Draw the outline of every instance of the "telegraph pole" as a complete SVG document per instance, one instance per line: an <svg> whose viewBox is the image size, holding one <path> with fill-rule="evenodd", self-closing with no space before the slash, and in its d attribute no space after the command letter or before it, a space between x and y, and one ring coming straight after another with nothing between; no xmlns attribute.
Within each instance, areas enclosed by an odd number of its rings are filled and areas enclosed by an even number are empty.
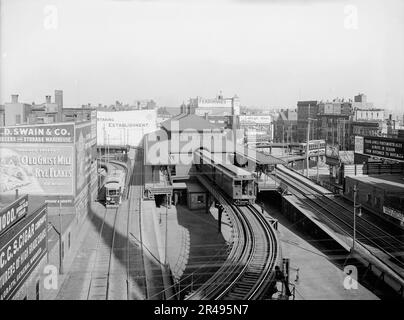
<svg viewBox="0 0 404 320"><path fill-rule="evenodd" d="M356 235L356 202L357 188L356 183L353 188L354 194L354 211L353 228L353 242L352 249L355 249Z"/></svg>
<svg viewBox="0 0 404 320"><path fill-rule="evenodd" d="M306 177L309 177L309 144L310 126L310 118L308 118L307 132L306 149Z"/></svg>

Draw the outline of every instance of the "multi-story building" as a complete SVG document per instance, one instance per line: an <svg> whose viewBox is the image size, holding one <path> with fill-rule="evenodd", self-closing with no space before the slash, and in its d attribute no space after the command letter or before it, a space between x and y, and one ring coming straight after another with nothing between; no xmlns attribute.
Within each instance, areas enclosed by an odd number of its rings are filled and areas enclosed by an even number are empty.
<svg viewBox="0 0 404 320"><path fill-rule="evenodd" d="M17 125L22 124L28 124L29 115L31 112L31 105L26 103L19 102L17 93L11 96L11 102L6 102L4 106L4 110L5 126Z"/></svg>
<svg viewBox="0 0 404 320"><path fill-rule="evenodd" d="M338 144L341 151L342 150L350 150L352 147L351 140L352 128L351 124L352 120L352 101L346 101L339 99L335 99L332 101L320 102L319 107L318 120L320 129L319 138L327 140L326 142L333 145Z"/></svg>
<svg viewBox="0 0 404 320"><path fill-rule="evenodd" d="M0 126L4 126L5 124L5 120L4 105L0 105Z"/></svg>
<svg viewBox="0 0 404 320"><path fill-rule="evenodd" d="M287 109L285 110L281 110L274 124L274 136L273 140L276 142L287 142L292 143L297 141L297 112L294 110Z"/></svg>
<svg viewBox="0 0 404 320"><path fill-rule="evenodd" d="M307 128L310 120L310 125L309 140L315 140L319 139L319 123L317 119L318 109L319 111L318 101L314 100L308 101L298 101L297 106L297 138L298 142L303 142L307 140Z"/></svg>
<svg viewBox="0 0 404 320"><path fill-rule="evenodd" d="M51 123L63 121L63 90L55 90L55 102L51 102L51 96L45 96L45 102L40 104L35 104L34 102L31 104L19 102L17 93L11 96L11 102L5 103L4 110L4 119L5 117L4 125L6 126L28 124L32 124Z"/></svg>
<svg viewBox="0 0 404 320"><path fill-rule="evenodd" d="M217 97L212 99L208 99L200 97L192 98L189 101L189 105L194 114L201 116L209 115L209 117L214 116L225 116L240 115L240 98L236 95L231 98L224 98L221 92Z"/></svg>

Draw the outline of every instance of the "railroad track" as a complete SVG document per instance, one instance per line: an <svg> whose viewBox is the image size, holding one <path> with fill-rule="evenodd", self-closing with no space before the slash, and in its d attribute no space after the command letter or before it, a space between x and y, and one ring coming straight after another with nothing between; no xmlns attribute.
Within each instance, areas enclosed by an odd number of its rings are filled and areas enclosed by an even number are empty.
<svg viewBox="0 0 404 320"><path fill-rule="evenodd" d="M277 170L277 176L283 181L288 184L288 188L296 195L303 195L306 204L321 215L346 235L352 237L353 233L353 208L350 208L336 200L333 196L330 197L315 190L308 184L298 179L292 174L288 174L287 169L283 170ZM356 223L357 227L356 229L357 239L363 245L371 246L387 256L391 262L402 268L404 267L403 261L400 257L404 249L404 242L390 234L378 226L367 220L357 215Z"/></svg>
<svg viewBox="0 0 404 320"><path fill-rule="evenodd" d="M226 262L219 269L207 282L186 297L186 299L190 299L216 300L221 299L225 300L230 299L245 300L258 299L264 295L269 285L273 280L274 274L274 268L278 261L280 256L280 252L276 232L268 221L252 205L240 207L232 205L217 189L214 193L216 198L224 205L225 209L229 214L233 227L233 244ZM212 188L208 181L203 177L199 177L200 180L210 191Z"/></svg>
<svg viewBox="0 0 404 320"><path fill-rule="evenodd" d="M99 217L101 222L99 227L98 236L90 277L89 285L87 295L87 300L106 300L111 299L111 283L118 282L120 281L116 279L117 273L115 269L119 267L119 263L113 263L114 255L116 256L122 248L120 247L123 243L115 243L116 235L118 231L117 221L123 220L125 225L129 227L129 212L127 212L127 217L119 217L123 214L119 208L120 207L113 207L111 208L105 208L103 218ZM127 263L126 267L127 271L126 278L126 282L128 281L130 266L130 260L133 260L129 252L129 240L126 244L126 257ZM128 171L126 165L117 161L111 161L110 165L118 169Z"/></svg>
<svg viewBox="0 0 404 320"><path fill-rule="evenodd" d="M115 226L118 213L118 208L106 208L104 214L103 220L100 227L93 265L91 271L90 280L87 297L87 300L108 300L109 296L110 273L111 262L114 246L115 230Z"/></svg>

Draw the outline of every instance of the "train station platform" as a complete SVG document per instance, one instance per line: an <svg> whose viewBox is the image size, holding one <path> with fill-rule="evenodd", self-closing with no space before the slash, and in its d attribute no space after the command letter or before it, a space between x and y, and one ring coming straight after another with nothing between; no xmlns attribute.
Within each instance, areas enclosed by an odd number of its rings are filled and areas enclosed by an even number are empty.
<svg viewBox="0 0 404 320"><path fill-rule="evenodd" d="M282 200L282 211L284 215L289 217L293 221L301 225L308 230L313 230L320 238L322 234L331 238L342 247L345 251L350 253L357 259L363 262L364 265L372 266L373 272L399 294L403 295L404 277L404 269L396 263L392 261L390 256L371 243L364 242L359 233L354 246L353 241L353 237L348 230L351 226L340 225L327 216L311 207L307 198L299 198L294 195L283 195ZM404 252L396 253L401 256ZM306 217L310 222L304 221ZM317 227L313 229L313 225Z"/></svg>
<svg viewBox="0 0 404 320"><path fill-rule="evenodd" d="M283 215L277 205L268 199L264 199L264 203L265 213L278 220L279 239L282 245L282 254L284 258L290 259L289 283L293 284L289 287L295 295L295 300L378 300L378 297L368 288L359 283L357 289L348 290L343 286L346 275L341 264L345 261L344 257L338 257L339 252L332 250L323 250L320 246L323 241L310 237L306 234L303 234L296 223L289 220Z"/></svg>

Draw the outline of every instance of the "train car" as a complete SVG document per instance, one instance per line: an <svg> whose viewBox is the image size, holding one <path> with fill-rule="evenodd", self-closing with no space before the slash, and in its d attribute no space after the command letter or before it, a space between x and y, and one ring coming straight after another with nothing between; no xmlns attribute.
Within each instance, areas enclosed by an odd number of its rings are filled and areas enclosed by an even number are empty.
<svg viewBox="0 0 404 320"><path fill-rule="evenodd" d="M116 170L107 175L105 182L105 203L107 207L119 206L122 200L122 196L125 188L125 172L121 170Z"/></svg>
<svg viewBox="0 0 404 320"><path fill-rule="evenodd" d="M199 150L194 153L194 163L198 171L205 176L227 194L233 201L236 205L245 205L254 203L256 198L257 186L256 180L253 175L249 172L230 163L226 163L222 157L218 155L212 154L208 151L204 150Z"/></svg>
<svg viewBox="0 0 404 320"><path fill-rule="evenodd" d="M310 140L309 143L309 155L311 155L316 154L320 152L325 153L326 144L325 140ZM292 150L293 150L298 154L305 155L306 153L306 147L307 149L306 143L298 143L294 144L291 144Z"/></svg>

